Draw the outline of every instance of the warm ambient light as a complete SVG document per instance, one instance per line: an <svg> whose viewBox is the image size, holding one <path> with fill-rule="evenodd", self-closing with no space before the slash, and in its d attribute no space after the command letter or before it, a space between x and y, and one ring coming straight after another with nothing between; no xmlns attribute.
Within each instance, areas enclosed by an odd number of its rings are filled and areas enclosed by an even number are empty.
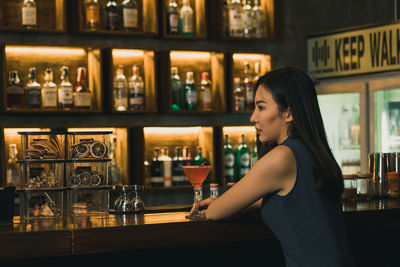
<svg viewBox="0 0 400 267"><path fill-rule="evenodd" d="M47 132L51 130L47 128L6 128L5 127L4 132L6 135L13 134L18 134L18 132Z"/></svg>
<svg viewBox="0 0 400 267"><path fill-rule="evenodd" d="M196 134L200 132L202 128L203 127L145 127L144 130L144 134L152 134L156 133L161 134Z"/></svg>
<svg viewBox="0 0 400 267"><path fill-rule="evenodd" d="M11 53L13 53L19 55L31 56L34 54L47 55L59 55L57 56L66 55L83 56L87 53L84 49L80 48L70 48L48 47L40 46L42 47L26 46L23 47L19 46L6 46L5 50L6 54Z"/></svg>
<svg viewBox="0 0 400 267"><path fill-rule="evenodd" d="M225 133L229 133L233 132L247 134L247 133L254 134L256 133L255 127L253 126L232 126L228 127L223 127L224 134Z"/></svg>
<svg viewBox="0 0 400 267"><path fill-rule="evenodd" d="M204 52L186 51L171 51L170 56L171 60L185 60L189 59L194 60L199 60L201 59L206 60L210 59L211 55L209 52Z"/></svg>
<svg viewBox="0 0 400 267"><path fill-rule="evenodd" d="M144 56L144 52L143 50L139 50L123 49L113 49L112 52L112 56L115 57L142 57Z"/></svg>
<svg viewBox="0 0 400 267"><path fill-rule="evenodd" d="M265 59L265 57L269 57L269 55L255 54L233 54L233 60L250 60L259 61Z"/></svg>
<svg viewBox="0 0 400 267"><path fill-rule="evenodd" d="M115 129L113 128L68 128L67 131L70 132L92 132L101 131L101 132L105 131L109 131L114 132Z"/></svg>

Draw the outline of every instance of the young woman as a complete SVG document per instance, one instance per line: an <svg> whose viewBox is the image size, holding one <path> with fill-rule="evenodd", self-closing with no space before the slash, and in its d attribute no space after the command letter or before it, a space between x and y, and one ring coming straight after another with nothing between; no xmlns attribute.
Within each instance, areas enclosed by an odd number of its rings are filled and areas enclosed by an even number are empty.
<svg viewBox="0 0 400 267"><path fill-rule="evenodd" d="M322 267L342 267L353 266L350 250L348 246L343 223L340 201L340 195L343 191L343 179L341 171L329 148L318 104L316 92L312 81L307 74L297 69L288 67L267 73L258 80L255 86L255 108L250 120L254 124L257 131L260 155L258 161L243 178L230 189L215 200L208 198L199 203L201 211L208 220L218 220L227 218L251 206L258 206L264 221L270 228L280 242L287 266Z"/></svg>

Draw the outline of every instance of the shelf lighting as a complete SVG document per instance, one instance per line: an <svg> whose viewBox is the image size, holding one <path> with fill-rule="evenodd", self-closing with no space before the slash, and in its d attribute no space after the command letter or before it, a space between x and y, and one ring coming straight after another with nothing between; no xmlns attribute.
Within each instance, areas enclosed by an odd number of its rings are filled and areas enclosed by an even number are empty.
<svg viewBox="0 0 400 267"><path fill-rule="evenodd" d="M21 56L21 55L33 57L33 54L46 55L46 56L53 55L60 56L64 55L75 56L83 56L87 53L84 49L80 48L64 48L46 47L40 46L42 47L26 46L6 46L5 50L6 54L10 53L11 54L15 54Z"/></svg>
<svg viewBox="0 0 400 267"><path fill-rule="evenodd" d="M145 135L150 134L163 134L167 135L172 134L198 134L202 129L202 127L145 127L144 129L144 133Z"/></svg>
<svg viewBox="0 0 400 267"><path fill-rule="evenodd" d="M269 55L255 54L233 54L233 60L240 60L238 61L244 60L248 60L257 61L265 59L265 57L269 57Z"/></svg>
<svg viewBox="0 0 400 267"><path fill-rule="evenodd" d="M144 52L143 50L139 50L123 49L113 49L112 52L112 56L115 57L142 57L144 56Z"/></svg>
<svg viewBox="0 0 400 267"><path fill-rule="evenodd" d="M239 133L248 134L246 133L255 134L256 132L255 127L253 126L231 126L227 127L223 127L224 134L225 133L234 132Z"/></svg>
<svg viewBox="0 0 400 267"><path fill-rule="evenodd" d="M115 129L113 128L68 128L67 131L70 132L88 132L105 131L110 131L114 132Z"/></svg>
<svg viewBox="0 0 400 267"><path fill-rule="evenodd" d="M171 51L170 56L171 59L174 60L189 60L187 59L194 60L208 60L211 58L211 54L208 52L187 51Z"/></svg>

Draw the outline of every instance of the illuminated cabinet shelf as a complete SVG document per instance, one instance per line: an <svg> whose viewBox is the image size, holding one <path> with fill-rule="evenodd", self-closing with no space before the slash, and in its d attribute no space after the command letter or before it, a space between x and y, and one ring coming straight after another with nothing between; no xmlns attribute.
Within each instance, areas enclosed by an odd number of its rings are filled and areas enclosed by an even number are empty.
<svg viewBox="0 0 400 267"><path fill-rule="evenodd" d="M23 18L22 11L22 7L23 1L0 1L0 30L22 31L45 32L66 32L66 4L67 0L36 0L36 25L27 30L22 23Z"/></svg>
<svg viewBox="0 0 400 267"><path fill-rule="evenodd" d="M101 56L100 49L93 48L42 46L5 45L4 52L5 63L3 77L3 95L5 112L37 112L41 113L62 112L100 112L102 109L101 103L102 97L102 83ZM82 73L78 73L79 68L84 68L83 80L82 85L89 91L86 101L86 106L80 106L75 95L74 88L77 84L77 77L80 78ZM46 94L43 88L45 83L45 73L49 68L53 74L52 79L56 86L47 105L44 99ZM67 75L72 87L69 91L61 91L65 86L61 86L61 76L63 67L67 67ZM39 89L34 93L28 90L31 74L31 67L35 68L35 76ZM17 81L19 89L11 88L10 81L13 72L18 72ZM62 101L66 106L61 106Z"/></svg>

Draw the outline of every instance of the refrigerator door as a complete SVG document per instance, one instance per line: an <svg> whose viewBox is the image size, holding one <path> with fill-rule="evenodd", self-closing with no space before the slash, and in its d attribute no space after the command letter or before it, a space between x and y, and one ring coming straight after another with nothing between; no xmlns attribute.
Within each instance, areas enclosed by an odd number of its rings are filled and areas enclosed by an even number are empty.
<svg viewBox="0 0 400 267"><path fill-rule="evenodd" d="M371 146L375 152L400 152L400 79L395 78L378 81L374 81L370 82L370 98L372 118L373 126L372 130L373 132L373 138L371 138L374 146Z"/></svg>
<svg viewBox="0 0 400 267"><path fill-rule="evenodd" d="M327 86L317 86L319 104L329 145L334 156L339 165L342 169L343 174L352 174L359 173L366 170L367 164L364 159L367 150L365 146L368 144L367 139L362 129L366 128L365 118L362 111L366 108L364 102L366 101L365 83L357 83L355 84L339 84Z"/></svg>

